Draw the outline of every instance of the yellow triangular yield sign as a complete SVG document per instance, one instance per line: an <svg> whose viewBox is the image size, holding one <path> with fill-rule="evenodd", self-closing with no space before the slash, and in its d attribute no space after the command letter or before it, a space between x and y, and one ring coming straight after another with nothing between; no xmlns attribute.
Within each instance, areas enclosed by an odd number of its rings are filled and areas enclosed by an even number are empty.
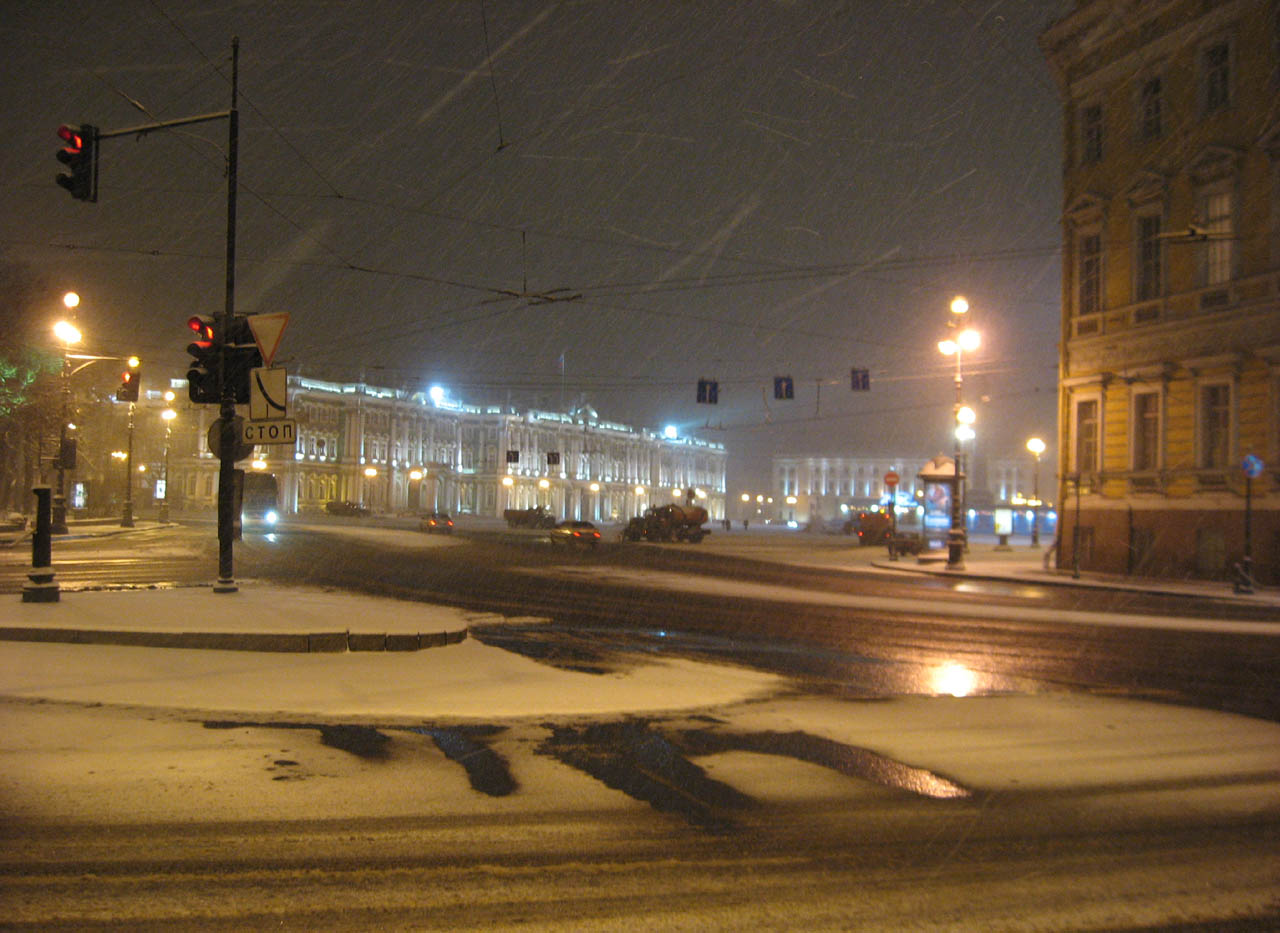
<svg viewBox="0 0 1280 933"><path fill-rule="evenodd" d="M247 319L258 348L262 356L264 367L270 367L274 356L278 348L283 330L289 320L289 314L285 312L263 314L247 315Z"/></svg>

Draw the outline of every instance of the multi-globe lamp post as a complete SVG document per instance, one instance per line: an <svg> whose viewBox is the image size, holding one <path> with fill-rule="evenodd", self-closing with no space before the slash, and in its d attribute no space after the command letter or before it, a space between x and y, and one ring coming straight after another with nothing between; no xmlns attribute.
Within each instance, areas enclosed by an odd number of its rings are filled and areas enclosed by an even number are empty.
<svg viewBox="0 0 1280 933"><path fill-rule="evenodd" d="M938 342L938 348L945 356L955 356L954 384L955 388L954 414L955 418L955 452L954 463L955 479L951 499L951 519L948 537L948 554L947 569L960 570L964 568L963 556L966 538L961 509L960 484L960 467L962 455L962 410L966 410L962 400L962 356L964 352L973 352L980 344L980 337L977 331L963 325L970 307L964 296L955 296L950 305L951 316L948 322L948 337Z"/></svg>
<svg viewBox="0 0 1280 933"><path fill-rule="evenodd" d="M1040 459L1046 448L1046 444L1040 437L1031 437L1026 443L1026 449L1034 455L1033 482L1033 495L1031 537L1031 547L1039 547L1039 525L1040 499L1038 490Z"/></svg>

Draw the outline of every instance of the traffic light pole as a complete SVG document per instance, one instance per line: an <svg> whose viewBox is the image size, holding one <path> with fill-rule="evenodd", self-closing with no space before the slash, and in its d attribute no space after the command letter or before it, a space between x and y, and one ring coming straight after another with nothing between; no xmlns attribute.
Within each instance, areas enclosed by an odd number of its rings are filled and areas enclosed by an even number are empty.
<svg viewBox="0 0 1280 933"><path fill-rule="evenodd" d="M121 527L130 528L134 527L132 490L134 481L133 471L134 436L135 414L135 403L130 402L129 407L128 432L126 463L126 482Z"/></svg>
<svg viewBox="0 0 1280 933"><path fill-rule="evenodd" d="M218 504L219 576L213 592L228 593L237 591L233 573L234 511L234 472L236 443L234 389L228 376L228 341L234 321L234 302L238 145L238 38L232 38L231 107L229 111L228 174L225 297L222 325L217 331L218 347L218 383L220 395L219 470Z"/></svg>
<svg viewBox="0 0 1280 933"><path fill-rule="evenodd" d="M227 118L229 126L225 305L219 334L214 336L218 357L217 372L221 425L218 448L220 458L218 504L219 569L214 592L237 592L233 574L234 498L234 463L239 440L235 434L235 406L234 387L228 377L228 339L235 319L234 302L237 174L238 162L238 68L239 46L238 38L232 38L231 108L226 111L157 122L104 132L91 127L96 160L96 141L123 136L139 137L153 131Z"/></svg>

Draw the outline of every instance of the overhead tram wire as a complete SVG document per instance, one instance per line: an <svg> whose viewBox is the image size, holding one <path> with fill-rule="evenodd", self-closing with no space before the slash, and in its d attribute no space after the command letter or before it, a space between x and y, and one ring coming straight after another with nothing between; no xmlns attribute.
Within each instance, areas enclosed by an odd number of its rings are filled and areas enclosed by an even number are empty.
<svg viewBox="0 0 1280 933"><path fill-rule="evenodd" d="M851 263L837 266L784 268L771 272L738 273L734 276L710 277L720 280L713 285L708 277L663 283L612 283L577 290L585 292L594 287L602 290L631 288L649 294L668 291L700 290L704 288L754 284L848 274ZM318 242L319 246L339 261L336 268L376 275L391 276L490 293L501 297L510 293L505 290L440 277L378 269L373 266L354 262L326 243ZM288 135L280 131L260 108L246 95L242 95L249 106L273 131L311 172L329 188L331 198L413 212L402 205L363 199L350 199L294 145ZM957 255L929 259L909 257L880 265L887 268L912 268L914 264L933 262L994 260L1041 254L1047 250L1033 248L989 254ZM594 241L602 244L630 248L653 248L695 257L701 252L643 244L610 242L539 230L539 236ZM155 6L158 12L178 34L194 48L216 73L225 78L221 69L161 7ZM241 185L244 190L301 234L306 235L302 227L268 201L267 197L246 185ZM456 177L437 193L428 198L427 203L436 200L470 173L470 169ZM760 262L771 265L778 265L770 260L749 259L716 253L718 259L742 262ZM529 142L548 132L550 128L534 131L518 143ZM492 63L487 46L487 25L486 21L486 56L492 81ZM663 84L686 78L687 74L668 78ZM487 162L492 154L479 161L474 169ZM478 224L502 230L502 225ZM1054 246L1046 252L1058 252L1061 246ZM470 223L466 218L450 218ZM697 71L711 66L709 62ZM507 145L503 140L499 150Z"/></svg>
<svg viewBox="0 0 1280 933"><path fill-rule="evenodd" d="M650 294L823 278L850 274L858 265L854 263L825 266L803 266L675 280L659 283L615 283L577 289L585 294L593 288L619 295L618 289L633 289L619 294ZM381 269L352 261L324 241L315 243L337 261L333 264L310 263L319 267L425 282L495 295L498 300L512 297L510 290L424 274ZM875 263L875 269L911 268L926 264L1005 259L1059 251L1060 245L1049 248L1014 249L988 254L956 255L933 257L907 257ZM323 172L319 172L251 99L245 101L320 179L328 186L334 198L348 200ZM613 309L688 319L697 319L723 326L737 326L757 330L771 330L758 324L741 324L676 312L662 312L651 309L618 307ZM308 232L251 186L242 183L240 187L261 204L304 236ZM220 67L205 55L188 35L161 11L173 27L205 60L217 74L222 75ZM776 331L824 339L851 339L777 328ZM695 257L703 251L683 251L675 248L652 247ZM146 113L147 109L117 88L112 88ZM717 252L716 257L736 261L759 261L727 256ZM135 250L141 254L164 255L164 250ZM620 244L596 240L602 244L638 248L634 243ZM854 342L885 346L895 345L855 339ZM596 302L596 307L611 308L606 303ZM362 203L380 203L359 198ZM551 238L561 234L544 233ZM383 203L382 207L399 207Z"/></svg>
<svg viewBox="0 0 1280 933"><path fill-rule="evenodd" d="M658 285L651 283L610 283L580 287L576 291L637 289L643 293L696 290L715 285L742 285L846 275L860 264L855 262L820 266L794 266L758 257L742 257L716 252L613 241L537 229L539 237L633 249L653 249L690 258L713 258L729 261L777 266L774 272L758 271L669 281ZM348 197L281 131L247 94L241 94L243 101L330 191L329 197L353 203L361 203L413 214L424 214L489 228L523 233L528 228L472 221L466 218L407 207L403 204ZM907 257L876 262L874 267L884 269L915 268L921 265L1000 260L1050 254L1060 251L1061 244L1049 246L1012 249L987 253L959 254L931 257ZM346 269L380 275L393 275L397 273L354 262L324 242L316 242ZM499 294L503 290L437 277L398 273L404 278ZM307 233L300 225L273 205L264 194L242 183L240 187L301 234ZM157 10L220 77L226 78L217 62L211 60L185 31L157 6ZM427 203L436 200L470 174L469 170L456 177L428 199ZM549 132L549 128L535 131L514 144L529 142ZM486 58L492 75L492 63L489 59L486 22ZM473 169L488 161L486 156ZM121 90L112 89L129 99Z"/></svg>

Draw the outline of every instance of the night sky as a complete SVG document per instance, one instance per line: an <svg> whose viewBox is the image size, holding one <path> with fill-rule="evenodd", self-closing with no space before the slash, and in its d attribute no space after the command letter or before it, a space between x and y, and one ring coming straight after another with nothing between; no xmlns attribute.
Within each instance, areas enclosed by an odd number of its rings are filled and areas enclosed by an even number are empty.
<svg viewBox="0 0 1280 933"><path fill-rule="evenodd" d="M277 362L305 375L419 390L438 382L463 401L557 408L588 402L605 418L659 430L664 424L729 446L731 489L763 480L771 453L928 456L951 447L952 364L937 351L953 294L966 294L985 344L965 362L966 398L977 407L979 455L1019 458L1031 433L1053 441L1060 282L1061 107L1035 40L1064 3L1005 0L526 2L60 2L3 3L0 260L28 265L50 289L33 314L58 315L62 291L78 290L88 352L140 354L148 380L185 373L186 318L224 307L226 121L102 142L99 203L79 203L54 184L59 123L92 123L107 131L229 108L231 37L240 37L240 142L236 310L292 314ZM697 379L718 379L719 405L696 404ZM871 391L850 391L850 367L870 369ZM791 375L796 399L775 401L773 378Z"/></svg>

